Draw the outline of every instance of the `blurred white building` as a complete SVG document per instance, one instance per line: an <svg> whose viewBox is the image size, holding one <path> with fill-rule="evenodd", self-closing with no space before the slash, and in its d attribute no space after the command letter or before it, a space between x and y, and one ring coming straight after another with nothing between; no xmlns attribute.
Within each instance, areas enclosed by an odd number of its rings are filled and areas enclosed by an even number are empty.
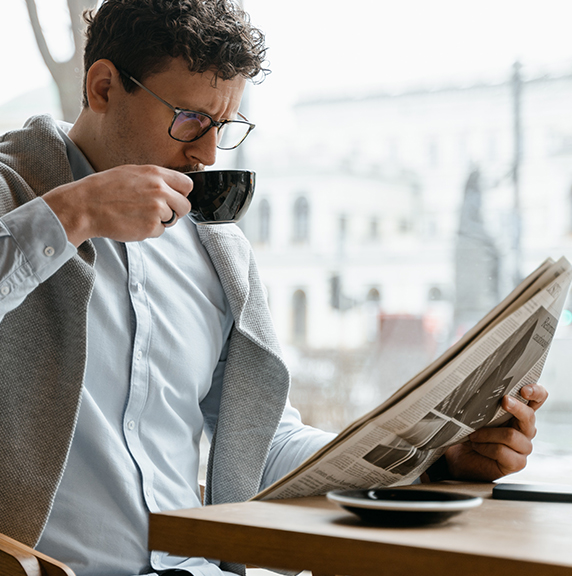
<svg viewBox="0 0 572 576"><path fill-rule="evenodd" d="M504 83L441 88L398 94L372 94L319 98L298 103L291 137L287 143L253 138L250 150L251 164L258 172L257 194L243 227L253 243L270 296L270 303L280 337L285 344L304 344L310 348L356 348L370 341L376 330L376 316L381 313L418 315L437 339L450 339L455 298L454 253L464 187L470 172L478 167L481 174L484 221L501 255L500 298L512 289L515 266L514 233L515 197L513 179L515 130L513 84L510 80ZM519 200L522 225L519 268L522 275L530 272L547 257L572 256L572 75L523 80L521 112L522 147ZM559 339L572 337L569 327L560 327ZM562 346L556 342L553 356Z"/></svg>
<svg viewBox="0 0 572 576"><path fill-rule="evenodd" d="M438 246L429 246L424 264L419 263L417 239L422 209L416 184L401 179L391 180L375 175L358 176L339 170L306 172L302 168L293 172L260 177L256 197L243 226L254 246L268 291L270 304L278 331L285 343L306 345L315 348L353 348L375 339L377 318L381 310L422 312L426 310L427 293L440 288L440 280L448 272L439 264L447 259Z"/></svg>
<svg viewBox="0 0 572 576"><path fill-rule="evenodd" d="M319 98L298 103L290 137L268 140L260 129L249 138L249 166L258 172L257 193L243 226L256 251L280 339L285 344L311 349L357 349L377 339L381 315L395 317L407 315L420 321L426 332L435 338L438 351L455 336L452 324L455 300L454 251L464 187L471 170L477 167L481 173L484 219L503 259L501 298L511 288L514 253L512 249L514 130L512 82L421 90L400 94L369 94ZM522 150L520 201L522 219L521 272L525 275L548 256L572 255L572 75L528 79L522 85ZM28 116L47 112L60 117L56 88L52 85L0 105L0 131L20 127ZM561 390L568 390L566 371L560 368L569 356L572 325L561 324L546 371Z"/></svg>

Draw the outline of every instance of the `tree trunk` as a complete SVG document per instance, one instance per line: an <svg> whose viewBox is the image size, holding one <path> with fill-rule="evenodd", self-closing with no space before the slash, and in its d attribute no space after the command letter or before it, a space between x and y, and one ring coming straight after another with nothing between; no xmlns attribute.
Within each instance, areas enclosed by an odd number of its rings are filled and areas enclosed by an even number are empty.
<svg viewBox="0 0 572 576"><path fill-rule="evenodd" d="M26 0L27 7L35 38L42 57L57 85L64 121L74 122L81 110L82 88L83 29L83 21L82 17L83 11L96 6L98 0L67 0L70 17L70 24L74 41L74 52L70 59L64 62L55 61L46 42L38 15L35 0Z"/></svg>

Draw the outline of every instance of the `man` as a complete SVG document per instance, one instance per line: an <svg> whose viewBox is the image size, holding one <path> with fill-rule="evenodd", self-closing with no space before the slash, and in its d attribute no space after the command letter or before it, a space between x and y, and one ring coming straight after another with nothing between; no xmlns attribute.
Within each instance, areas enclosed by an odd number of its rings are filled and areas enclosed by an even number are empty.
<svg viewBox="0 0 572 576"><path fill-rule="evenodd" d="M287 401L289 379L272 327L262 287L247 241L235 226L195 226L187 217L192 182L181 173L214 164L222 125L235 120L249 130L238 110L246 80L261 74L265 50L262 35L230 0L106 0L96 14L88 17L84 107L74 126L58 124L48 117L32 118L22 130L6 134L0 142L0 406L0 530L70 565L78 575L127 575L179 570L200 576L225 574L227 568L201 558L178 558L146 550L148 512L200 505L197 477L199 436L204 428L211 442L206 503L245 500L300 463L333 437L304 425ZM534 411L547 398L544 388L532 385L524 394L530 405L503 399L505 408L515 416L512 427L475 432L470 443L452 447L425 479L443 476L489 480L523 468L535 431Z"/></svg>

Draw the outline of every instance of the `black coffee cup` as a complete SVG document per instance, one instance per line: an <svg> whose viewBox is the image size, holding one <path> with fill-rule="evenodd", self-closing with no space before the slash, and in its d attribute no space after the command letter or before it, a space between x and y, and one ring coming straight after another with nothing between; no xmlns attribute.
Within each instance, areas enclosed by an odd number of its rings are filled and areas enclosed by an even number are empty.
<svg viewBox="0 0 572 576"><path fill-rule="evenodd" d="M255 185L255 173L247 170L212 170L185 173L193 180L193 189L188 196L191 206L190 217L197 224L217 224L237 222L244 216L251 202Z"/></svg>

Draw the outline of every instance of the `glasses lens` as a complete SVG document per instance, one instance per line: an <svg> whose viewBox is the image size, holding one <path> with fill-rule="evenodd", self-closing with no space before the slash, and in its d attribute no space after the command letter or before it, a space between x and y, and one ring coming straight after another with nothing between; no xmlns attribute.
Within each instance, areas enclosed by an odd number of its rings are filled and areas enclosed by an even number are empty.
<svg viewBox="0 0 572 576"><path fill-rule="evenodd" d="M232 149L238 146L244 139L248 133L250 128L250 125L246 123L238 121L231 121L224 124L223 126L219 128L218 135L218 148L223 149Z"/></svg>
<svg viewBox="0 0 572 576"><path fill-rule="evenodd" d="M209 129L211 122L208 117L199 113L191 112L179 112L175 118L170 131L172 137L178 140L189 142L201 136Z"/></svg>

